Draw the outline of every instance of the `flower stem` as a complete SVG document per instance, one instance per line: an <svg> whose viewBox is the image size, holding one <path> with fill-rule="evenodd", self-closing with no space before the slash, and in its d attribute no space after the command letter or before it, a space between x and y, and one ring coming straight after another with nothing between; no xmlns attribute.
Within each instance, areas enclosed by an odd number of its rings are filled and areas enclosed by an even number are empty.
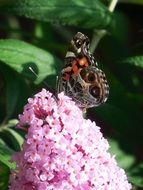
<svg viewBox="0 0 143 190"><path fill-rule="evenodd" d="M97 30L96 28L94 31L93 37L91 43L90 49L91 53L93 53L97 46L100 40L107 34L107 30L103 29ZM109 11L112 12L113 12L115 8L118 1L119 0L112 0L109 5L108 8Z"/></svg>
<svg viewBox="0 0 143 190"><path fill-rule="evenodd" d="M103 29L101 30L94 30L93 38L92 39L90 49L91 53L93 53L97 46L100 40L104 37L107 32L107 31Z"/></svg>
<svg viewBox="0 0 143 190"><path fill-rule="evenodd" d="M111 12L113 12L115 8L118 1L119 0L112 0L110 4L109 5L108 10Z"/></svg>

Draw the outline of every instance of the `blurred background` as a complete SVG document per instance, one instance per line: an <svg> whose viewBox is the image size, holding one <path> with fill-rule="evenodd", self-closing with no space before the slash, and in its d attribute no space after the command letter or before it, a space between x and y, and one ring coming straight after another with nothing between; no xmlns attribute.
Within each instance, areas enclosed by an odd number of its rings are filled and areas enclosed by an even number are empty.
<svg viewBox="0 0 143 190"><path fill-rule="evenodd" d="M92 109L88 109L86 117L94 121L100 126L104 136L107 138L111 146L110 151L116 158L120 166L125 169L129 180L133 185L133 190L139 190L143 189L143 0L126 0L118 2L113 13L108 10L109 5L113 1L103 0L91 0L90 6L88 0L73 0L69 1L63 0L60 1L56 0L51 1L45 0L41 1L27 0L14 1L6 0L0 0L0 189L4 190L8 189L8 182L10 169L14 168L14 164L9 162L12 153L20 150L24 135L15 128L19 114L23 112L23 107L26 103L28 98L32 96L43 88L51 88L56 90L56 77L60 72L64 65L64 58L71 38L79 31L87 35L93 45L97 39L100 39L93 53L100 67L106 74L110 88L109 100L103 105ZM37 73L36 77L29 69L29 65ZM106 31L104 36L101 38L100 34L102 30ZM95 40L95 31L98 31L99 35Z"/></svg>

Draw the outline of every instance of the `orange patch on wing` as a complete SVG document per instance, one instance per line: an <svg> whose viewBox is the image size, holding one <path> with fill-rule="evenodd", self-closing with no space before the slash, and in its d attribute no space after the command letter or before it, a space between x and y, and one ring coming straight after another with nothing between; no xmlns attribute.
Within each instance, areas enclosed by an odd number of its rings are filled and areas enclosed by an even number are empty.
<svg viewBox="0 0 143 190"><path fill-rule="evenodd" d="M75 65L74 63L73 68L74 75L75 74L77 74L79 70L76 63Z"/></svg>
<svg viewBox="0 0 143 190"><path fill-rule="evenodd" d="M81 66L85 66L85 67L89 66L89 65L88 61L86 57L82 57L84 58L78 59L79 66L80 65Z"/></svg>
<svg viewBox="0 0 143 190"><path fill-rule="evenodd" d="M72 68L73 72L76 76L77 73L78 75L79 69L77 65L78 64L77 60L74 60L72 64Z"/></svg>

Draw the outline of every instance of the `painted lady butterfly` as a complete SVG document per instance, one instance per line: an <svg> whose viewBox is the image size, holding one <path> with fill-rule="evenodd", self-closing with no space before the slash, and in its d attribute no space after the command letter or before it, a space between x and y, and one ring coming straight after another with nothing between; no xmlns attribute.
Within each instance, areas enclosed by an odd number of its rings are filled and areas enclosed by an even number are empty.
<svg viewBox="0 0 143 190"><path fill-rule="evenodd" d="M70 45L65 58L65 65L62 71L61 70L61 74L58 78L57 87L58 93L62 91L68 96L72 98L80 108L88 108L96 106L98 106L106 101L108 97L109 91L109 87L104 72L98 68L97 62L95 60L93 56L89 51L89 41L88 37L83 34L79 32L72 38Z"/></svg>

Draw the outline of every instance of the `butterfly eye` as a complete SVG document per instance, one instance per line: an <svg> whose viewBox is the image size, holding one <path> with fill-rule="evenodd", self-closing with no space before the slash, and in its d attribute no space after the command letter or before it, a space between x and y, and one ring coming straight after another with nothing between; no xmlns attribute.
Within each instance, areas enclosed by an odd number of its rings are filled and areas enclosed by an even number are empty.
<svg viewBox="0 0 143 190"><path fill-rule="evenodd" d="M95 86L89 89L90 91L90 93L93 97L98 98L100 97L100 88L97 86Z"/></svg>

